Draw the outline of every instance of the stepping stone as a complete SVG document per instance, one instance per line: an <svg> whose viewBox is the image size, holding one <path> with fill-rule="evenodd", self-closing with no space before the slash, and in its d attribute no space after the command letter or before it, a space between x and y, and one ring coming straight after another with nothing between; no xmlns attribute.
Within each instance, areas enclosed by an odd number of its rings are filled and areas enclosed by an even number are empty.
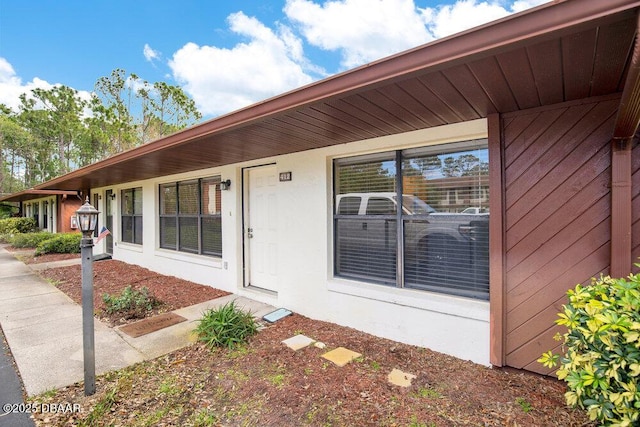
<svg viewBox="0 0 640 427"><path fill-rule="evenodd" d="M338 366L341 367L345 366L346 364L359 357L362 356L361 354L345 348L343 347L339 347L322 355L322 357L332 362Z"/></svg>
<svg viewBox="0 0 640 427"><path fill-rule="evenodd" d="M279 320L283 318L292 314L293 313L289 310L282 308L280 308L263 316L262 319L270 323L274 323Z"/></svg>
<svg viewBox="0 0 640 427"><path fill-rule="evenodd" d="M282 343L295 351L306 347L316 342L313 339L301 334L295 336L282 341Z"/></svg>
<svg viewBox="0 0 640 427"><path fill-rule="evenodd" d="M416 378L416 376L412 374L404 372L394 368L388 375L388 382L392 384L392 385L396 385L402 387L410 387L412 380Z"/></svg>
<svg viewBox="0 0 640 427"><path fill-rule="evenodd" d="M126 325L120 327L119 329L126 334L134 338L136 338L182 322L186 321L186 318L171 312L169 312L148 318Z"/></svg>

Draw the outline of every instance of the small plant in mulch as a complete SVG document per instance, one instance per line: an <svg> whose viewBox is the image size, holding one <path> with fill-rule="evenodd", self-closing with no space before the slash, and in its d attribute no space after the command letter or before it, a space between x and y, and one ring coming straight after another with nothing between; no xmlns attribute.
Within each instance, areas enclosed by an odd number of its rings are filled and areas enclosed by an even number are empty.
<svg viewBox="0 0 640 427"><path fill-rule="evenodd" d="M161 304L161 302L151 294L148 288L144 287L136 290L130 285L123 289L120 295L110 295L105 293L102 298L105 305L105 310L107 314L112 315L117 314L126 319L134 319L146 317L148 313Z"/></svg>
<svg viewBox="0 0 640 427"><path fill-rule="evenodd" d="M204 342L207 347L212 350L218 347L234 348L235 346L246 342L250 336L254 335L258 329L258 325L250 312L246 312L237 307L234 300L220 307L205 311L197 326L196 331L198 337L200 341Z"/></svg>

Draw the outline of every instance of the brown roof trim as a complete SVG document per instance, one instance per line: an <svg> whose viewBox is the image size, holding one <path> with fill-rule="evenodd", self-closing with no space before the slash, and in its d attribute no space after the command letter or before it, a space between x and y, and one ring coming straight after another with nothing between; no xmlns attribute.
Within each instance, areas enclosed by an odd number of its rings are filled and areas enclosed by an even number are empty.
<svg viewBox="0 0 640 427"><path fill-rule="evenodd" d="M533 38L545 36L618 13L634 13L633 9L640 6L640 0L562 0L545 4L452 36L447 37L407 51L322 80L214 119L82 168L44 183L35 188L57 188L60 183L89 175L95 171L171 147L237 128L320 101L343 96L390 81L403 79L426 69L435 70L494 53L498 50L516 46L520 43Z"/></svg>
<svg viewBox="0 0 640 427"><path fill-rule="evenodd" d="M59 195L66 196L78 196L78 191L62 190L53 190L31 189L26 190L3 197L0 197L0 202L18 202L40 198L50 196L55 196Z"/></svg>
<svg viewBox="0 0 640 427"><path fill-rule="evenodd" d="M616 120L613 139L621 140L629 140L635 136L640 122L640 41L637 36L640 31L640 14L637 19L636 38L634 44L631 62L627 76L618 113Z"/></svg>

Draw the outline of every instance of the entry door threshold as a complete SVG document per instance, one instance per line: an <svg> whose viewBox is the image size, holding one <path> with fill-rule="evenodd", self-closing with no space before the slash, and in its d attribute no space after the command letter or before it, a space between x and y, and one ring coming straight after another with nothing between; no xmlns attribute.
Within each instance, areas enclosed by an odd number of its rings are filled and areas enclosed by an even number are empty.
<svg viewBox="0 0 640 427"><path fill-rule="evenodd" d="M258 292L269 296L276 297L278 296L278 292L276 291L266 289L251 285L249 285L244 288L251 291L253 291Z"/></svg>

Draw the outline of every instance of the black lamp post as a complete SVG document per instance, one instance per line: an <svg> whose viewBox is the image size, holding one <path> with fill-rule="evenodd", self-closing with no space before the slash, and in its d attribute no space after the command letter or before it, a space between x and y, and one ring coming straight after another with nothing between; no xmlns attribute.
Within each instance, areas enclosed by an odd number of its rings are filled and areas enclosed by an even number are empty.
<svg viewBox="0 0 640 427"><path fill-rule="evenodd" d="M99 212L89 203L89 198L87 197L84 205L76 211L78 225L83 235L80 246L81 250L82 270L82 305L83 327L83 348L84 370L84 381L85 395L87 396L95 394L95 348L94 329L93 306L93 263L92 253L93 243L93 233L96 227Z"/></svg>

